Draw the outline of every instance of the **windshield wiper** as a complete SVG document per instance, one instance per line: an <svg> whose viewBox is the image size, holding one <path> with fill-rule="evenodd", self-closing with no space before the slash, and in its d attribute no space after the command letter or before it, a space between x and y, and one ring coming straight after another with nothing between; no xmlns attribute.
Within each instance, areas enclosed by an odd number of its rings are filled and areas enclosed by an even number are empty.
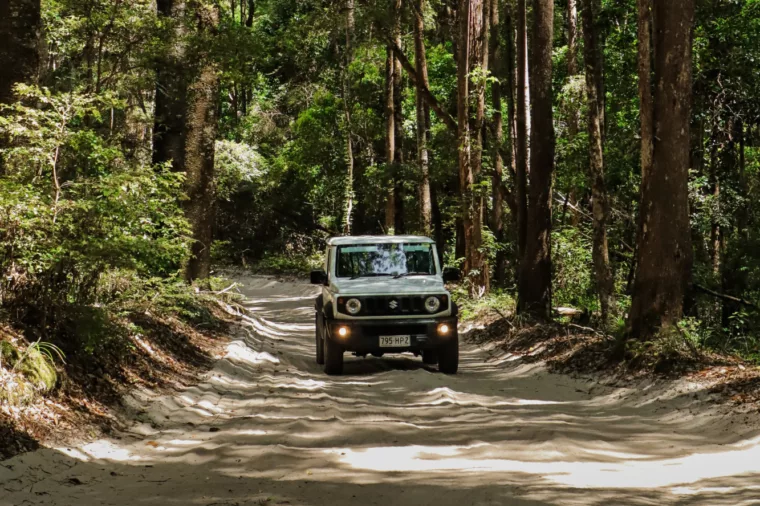
<svg viewBox="0 0 760 506"><path fill-rule="evenodd" d="M394 279L398 279L402 277L412 276L419 275L432 275L431 273L427 272L406 272L404 273L400 273L394 276Z"/></svg>

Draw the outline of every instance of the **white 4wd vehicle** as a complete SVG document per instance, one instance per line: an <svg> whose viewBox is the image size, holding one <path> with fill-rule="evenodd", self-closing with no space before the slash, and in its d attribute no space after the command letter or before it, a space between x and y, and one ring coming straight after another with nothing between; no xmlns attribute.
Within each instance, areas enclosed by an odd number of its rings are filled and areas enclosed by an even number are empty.
<svg viewBox="0 0 760 506"><path fill-rule="evenodd" d="M439 370L447 374L457 373L459 358L457 324L457 309L444 285L445 281L456 281L459 277L458 269L441 269L434 241L426 237L414 236L349 236L332 238L328 242L323 269L312 271L311 282L322 286L322 293L316 299L316 361L323 365L326 374L341 374L343 370L343 354L348 351L360 356L371 354L379 357L386 353L410 352L422 356L425 364L438 364Z"/></svg>

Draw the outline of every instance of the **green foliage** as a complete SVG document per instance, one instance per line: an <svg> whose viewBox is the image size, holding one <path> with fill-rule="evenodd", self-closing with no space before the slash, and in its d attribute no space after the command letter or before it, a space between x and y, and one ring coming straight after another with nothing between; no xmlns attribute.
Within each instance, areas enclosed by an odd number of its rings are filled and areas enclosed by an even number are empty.
<svg viewBox="0 0 760 506"><path fill-rule="evenodd" d="M56 367L56 362L65 363L65 358L61 349L51 343L38 340L28 345L24 348L20 348L18 344L5 340L0 340L0 373L3 367L11 376L15 373L21 374L24 380L29 383L34 392L41 393L50 391L56 386L58 379ZM0 398L4 397L13 402L23 402L33 396L33 392L27 390L25 385L17 384L15 388L5 385L8 388L0 388L0 391L7 390L0 394Z"/></svg>
<svg viewBox="0 0 760 506"><path fill-rule="evenodd" d="M269 254L265 256L253 266L253 271L258 273L271 274L285 274L303 277L307 275L312 270L317 269L322 267L323 255L320 251L310 255L293 255Z"/></svg>
<svg viewBox="0 0 760 506"><path fill-rule="evenodd" d="M595 310L598 305L593 282L591 242L582 229L565 228L553 231L553 242L552 257L554 270L553 275L553 292L554 306L569 306L584 309Z"/></svg>
<svg viewBox="0 0 760 506"><path fill-rule="evenodd" d="M491 319L513 315L515 311L515 300L510 292L499 290L494 290L484 297L478 298L471 297L469 292L464 285L458 285L452 292L452 296L459 308L459 316L462 321L470 321L490 315Z"/></svg>
<svg viewBox="0 0 760 506"><path fill-rule="evenodd" d="M119 142L109 135L100 112L103 107L120 108L123 104L108 97L76 92L58 93L32 87L19 87L18 93L24 100L5 110L5 116L0 119L0 131L13 142L4 154L6 173L0 180L0 271L3 275L0 292L3 304L32 329L67 340L67 348L80 348L92 354L118 336L110 335L109 318L97 304L110 302L101 289L102 278L115 270L131 270L139 276L169 276L177 272L187 257L189 228L180 208L182 177L162 167L145 166L125 155ZM57 349L37 343L28 354L41 381L50 384L51 375L42 368L40 360Z"/></svg>

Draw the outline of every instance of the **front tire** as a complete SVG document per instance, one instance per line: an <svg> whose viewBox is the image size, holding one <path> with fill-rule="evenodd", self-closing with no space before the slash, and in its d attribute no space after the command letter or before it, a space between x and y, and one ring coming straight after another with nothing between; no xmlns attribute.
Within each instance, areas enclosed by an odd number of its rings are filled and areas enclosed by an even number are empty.
<svg viewBox="0 0 760 506"><path fill-rule="evenodd" d="M324 344L324 372L328 375L340 375L343 371L343 357L344 351L340 345L325 335L322 340Z"/></svg>
<svg viewBox="0 0 760 506"><path fill-rule="evenodd" d="M438 353L438 363L439 371L445 374L456 374L458 370L459 356L458 336L455 335L450 341L439 348Z"/></svg>
<svg viewBox="0 0 760 506"><path fill-rule="evenodd" d="M422 350L422 360L424 364L429 365L434 365L438 363L438 356L435 350Z"/></svg>
<svg viewBox="0 0 760 506"><path fill-rule="evenodd" d="M324 327L323 320L323 316L321 312L317 312L315 320L315 330L316 352L316 364L323 365L325 361L324 356L323 331Z"/></svg>

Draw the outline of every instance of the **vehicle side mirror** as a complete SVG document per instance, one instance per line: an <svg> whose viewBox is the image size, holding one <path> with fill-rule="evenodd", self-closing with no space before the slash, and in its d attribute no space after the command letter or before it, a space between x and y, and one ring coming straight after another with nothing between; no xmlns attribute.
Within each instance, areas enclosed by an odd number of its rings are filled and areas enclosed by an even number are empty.
<svg viewBox="0 0 760 506"><path fill-rule="evenodd" d="M310 280L311 284L322 285L327 284L328 277L325 271L321 269L311 271L310 276Z"/></svg>
<svg viewBox="0 0 760 506"><path fill-rule="evenodd" d="M461 276L460 270L456 268L450 267L444 267L442 275L444 282L456 282L460 280Z"/></svg>

